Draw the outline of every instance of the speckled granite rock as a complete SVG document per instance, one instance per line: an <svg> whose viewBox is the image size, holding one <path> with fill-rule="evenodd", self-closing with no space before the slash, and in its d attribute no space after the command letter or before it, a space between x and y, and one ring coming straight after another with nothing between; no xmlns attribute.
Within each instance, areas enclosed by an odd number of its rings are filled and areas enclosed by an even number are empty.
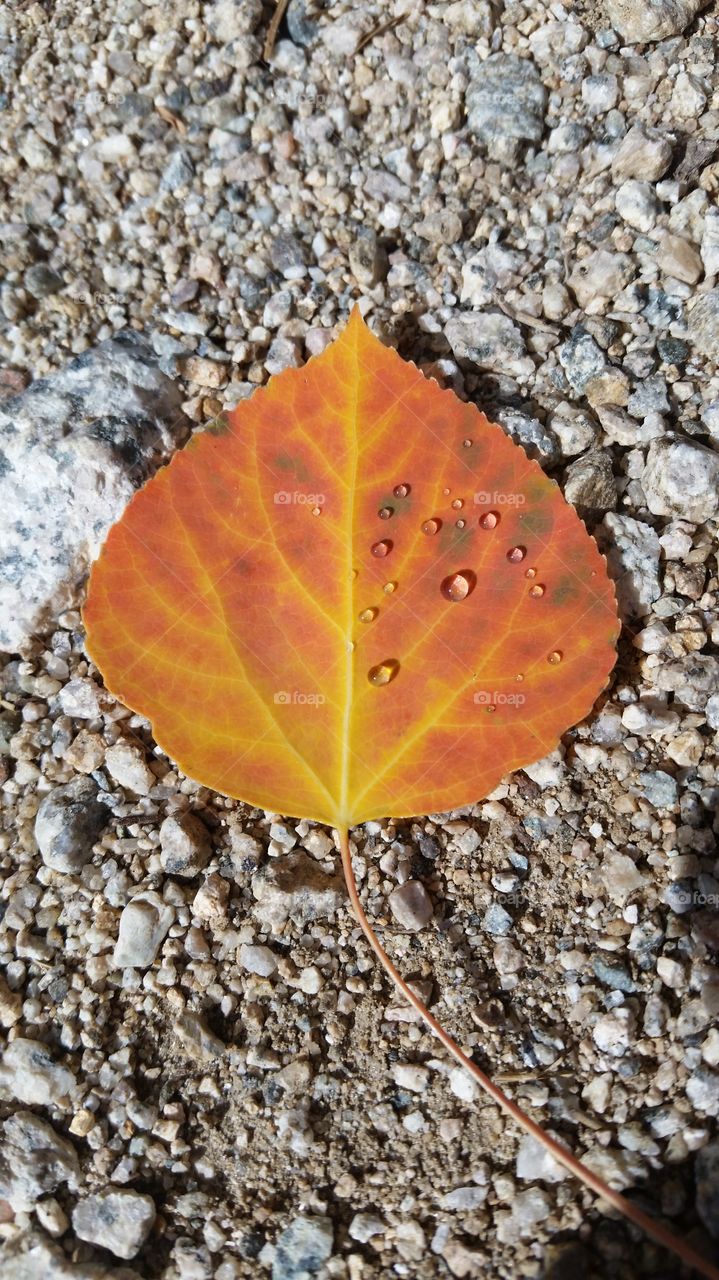
<svg viewBox="0 0 719 1280"><path fill-rule="evenodd" d="M79 586L110 525L120 516L133 493L186 434L180 391L159 369L152 347L138 333L127 331L82 354L57 375L35 382L22 395L5 400L0 407L0 649L13 651L48 618L77 603Z"/></svg>

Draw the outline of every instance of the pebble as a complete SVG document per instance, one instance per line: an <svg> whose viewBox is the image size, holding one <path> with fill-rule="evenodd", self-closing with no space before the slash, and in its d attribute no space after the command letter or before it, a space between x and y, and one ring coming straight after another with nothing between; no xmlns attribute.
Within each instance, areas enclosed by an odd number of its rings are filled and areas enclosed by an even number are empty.
<svg viewBox="0 0 719 1280"><path fill-rule="evenodd" d="M715 360L719 360L719 289L715 289L696 297L689 307L687 314L687 331L690 342L699 353Z"/></svg>
<svg viewBox="0 0 719 1280"><path fill-rule="evenodd" d="M71 1190L75 1189L79 1172L78 1155L69 1141L57 1134L49 1123L29 1111L18 1110L4 1122L0 1150L0 1195L8 1202L15 1213L27 1212L33 1208L40 1197L55 1191L62 1184L67 1184Z"/></svg>
<svg viewBox="0 0 719 1280"><path fill-rule="evenodd" d="M299 1215L291 1221L278 1238L272 1268L272 1280L303 1280L318 1273L332 1253L334 1241L334 1228L330 1218L326 1216Z"/></svg>
<svg viewBox="0 0 719 1280"><path fill-rule="evenodd" d="M449 320L445 327L445 335L457 360L465 360L480 368L510 373L518 377L527 377L534 371L534 363L526 353L526 347L520 329L510 318L501 313L464 313Z"/></svg>
<svg viewBox="0 0 719 1280"><path fill-rule="evenodd" d="M665 233L662 237L656 257L657 262L664 274L691 285L697 283L702 276L704 268L701 256L695 247L682 236Z"/></svg>
<svg viewBox="0 0 719 1280"><path fill-rule="evenodd" d="M392 1075L395 1083L401 1088L417 1093L424 1092L429 1082L430 1072L426 1067L409 1064L395 1063L392 1069Z"/></svg>
<svg viewBox="0 0 719 1280"><path fill-rule="evenodd" d="M568 282L574 293L580 307L587 312L595 312L598 308L597 304L605 305L609 299L614 299L628 283L634 273L634 267L631 259L627 254L613 253L599 248L580 261L570 275Z"/></svg>
<svg viewBox="0 0 719 1280"><path fill-rule="evenodd" d="M568 339L558 350L559 359L571 387L577 394L582 395L592 381L605 372L607 368L607 361L603 351L583 325L576 325L571 331Z"/></svg>
<svg viewBox="0 0 719 1280"><path fill-rule="evenodd" d="M610 1012L599 1017L592 1028L592 1038L600 1051L614 1057L622 1056L632 1044L635 1028L636 1016L627 1006L620 1006Z"/></svg>
<svg viewBox="0 0 719 1280"><path fill-rule="evenodd" d="M440 1207L451 1212L473 1212L481 1207L487 1198L489 1191L489 1187L485 1186L468 1185L458 1187L444 1194L440 1200Z"/></svg>
<svg viewBox="0 0 719 1280"><path fill-rule="evenodd" d="M719 455L696 441L688 439L660 439L651 443L641 481L649 510L655 515L676 516L695 523L701 523L715 517L719 512Z"/></svg>
<svg viewBox="0 0 719 1280"><path fill-rule="evenodd" d="M677 803L678 793L677 781L669 774L662 770L645 771L640 776L642 787L642 793L651 804L659 808L671 808Z"/></svg>
<svg viewBox="0 0 719 1280"><path fill-rule="evenodd" d="M516 1176L524 1181L540 1180L549 1183L562 1182L568 1175L566 1171L543 1145L527 1133L520 1141L516 1161Z"/></svg>
<svg viewBox="0 0 719 1280"><path fill-rule="evenodd" d="M173 814L164 819L160 827L161 861L163 869L169 874L190 878L195 876L206 867L212 853L212 847L209 834L201 819L190 811L179 814Z"/></svg>
<svg viewBox="0 0 719 1280"><path fill-rule="evenodd" d="M116 1189L112 1188L90 1196L78 1202L72 1213L73 1230L80 1239L107 1249L116 1257L128 1260L134 1258L148 1238L156 1218L155 1204L150 1196L128 1189Z"/></svg>
<svg viewBox="0 0 719 1280"><path fill-rule="evenodd" d="M19 1037L10 1042L5 1049L0 1064L0 1091L8 1096L28 1105L51 1106L65 1106L76 1085L76 1078L71 1070L56 1063L49 1048L39 1041Z"/></svg>
<svg viewBox="0 0 719 1280"><path fill-rule="evenodd" d="M156 893L148 890L137 894L124 908L120 917L118 938L113 955L113 964L119 968L145 968L152 964L175 918L175 910Z"/></svg>
<svg viewBox="0 0 719 1280"><path fill-rule="evenodd" d="M388 899L390 909L396 921L404 928L411 931L421 930L432 920L433 914L432 902L424 886L420 881L408 880L404 884L393 890Z"/></svg>
<svg viewBox="0 0 719 1280"><path fill-rule="evenodd" d="M356 1213L349 1224L348 1232L351 1238L362 1244L366 1243L375 1236L382 1235L387 1231L386 1223L378 1216L368 1213Z"/></svg>
<svg viewBox="0 0 719 1280"><path fill-rule="evenodd" d="M585 451L595 444L597 436L597 426L588 413L567 402L561 402L548 418L548 426L554 436L558 441L562 457L572 457Z"/></svg>
<svg viewBox="0 0 719 1280"><path fill-rule="evenodd" d="M44 864L51 869L63 874L76 875L92 857L93 849L110 817L109 807L100 802L98 786L90 778L74 778L70 783L55 788L41 801L35 820L35 839Z"/></svg>
<svg viewBox="0 0 719 1280"><path fill-rule="evenodd" d="M650 182L628 179L617 189L615 197L615 206L619 214L628 225L642 232L649 232L654 227L660 208L654 188Z"/></svg>
<svg viewBox="0 0 719 1280"><path fill-rule="evenodd" d="M107 770L115 781L122 787L138 795L146 795L156 783L157 779L147 764L142 749L133 743L121 740L106 750L105 761Z"/></svg>
<svg viewBox="0 0 719 1280"><path fill-rule="evenodd" d="M624 616L634 617L648 615L652 604L661 596L661 584L659 568L661 547L657 533L650 526L627 515L608 513L596 532L601 551L606 555L609 572L615 583L618 601Z"/></svg>
<svg viewBox="0 0 719 1280"><path fill-rule="evenodd" d="M293 852L273 859L252 877L252 891L256 901L255 915L271 934L281 929L288 919L305 924L318 919L332 918L344 901L344 886L341 877L325 873L318 863L303 852Z"/></svg>
<svg viewBox="0 0 719 1280"><path fill-rule="evenodd" d="M467 125L472 134L485 146L491 158L507 163L516 159L520 145L525 142L538 142L543 132L547 93L532 60L497 52L482 61L476 58L470 59L470 83L466 93Z"/></svg>
<svg viewBox="0 0 719 1280"><path fill-rule="evenodd" d="M240 963L246 971L262 977L270 977L277 969L277 959L269 947L261 945L242 944L240 948Z"/></svg>
<svg viewBox="0 0 719 1280"><path fill-rule="evenodd" d="M224 1055L226 1047L222 1040L210 1030L200 1015L191 1011L185 1011L176 1018L173 1023L173 1030L188 1055L197 1062L210 1062Z"/></svg>
<svg viewBox="0 0 719 1280"><path fill-rule="evenodd" d="M576 507L580 515L602 513L615 508L617 501L617 489L610 458L606 452L597 451L581 456L566 469L563 488L565 499Z"/></svg>
<svg viewBox="0 0 719 1280"><path fill-rule="evenodd" d="M606 0L606 12L611 26L627 44L657 42L681 34L701 9L704 0L652 0L652 4L638 5L632 0Z"/></svg>
<svg viewBox="0 0 719 1280"><path fill-rule="evenodd" d="M513 917L498 903L492 903L485 913L482 919L482 929L493 936L503 936L510 932L514 925Z"/></svg>
<svg viewBox="0 0 719 1280"><path fill-rule="evenodd" d="M612 164L612 172L615 179L621 180L633 178L650 183L657 182L664 174L669 166L672 156L672 144L666 136L639 123L631 127L624 136L618 148Z"/></svg>

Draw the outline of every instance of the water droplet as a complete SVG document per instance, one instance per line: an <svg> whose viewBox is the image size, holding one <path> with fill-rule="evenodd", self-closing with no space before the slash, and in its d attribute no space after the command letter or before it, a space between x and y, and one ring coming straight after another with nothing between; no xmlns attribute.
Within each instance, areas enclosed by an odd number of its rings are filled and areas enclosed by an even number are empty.
<svg viewBox="0 0 719 1280"><path fill-rule="evenodd" d="M355 567L351 571L350 576L352 580L355 580L358 576L358 571Z"/></svg>
<svg viewBox="0 0 719 1280"><path fill-rule="evenodd" d="M376 557L385 557L390 551L393 545L391 541L387 540L382 540L372 545L371 550L371 554Z"/></svg>
<svg viewBox="0 0 719 1280"><path fill-rule="evenodd" d="M406 483L402 483L395 486L393 490L394 497L403 498L409 494L411 486Z"/></svg>
<svg viewBox="0 0 719 1280"><path fill-rule="evenodd" d="M558 665L562 660L562 655L561 651L556 650L551 652L548 656L547 660L550 664L554 665Z"/></svg>
<svg viewBox="0 0 719 1280"><path fill-rule="evenodd" d="M469 448L471 447L473 443L472 439L468 438L467 438L463 440L463 447L465 448Z"/></svg>
<svg viewBox="0 0 719 1280"><path fill-rule="evenodd" d="M444 496L448 496L452 490L448 487L444 487L442 491Z"/></svg>
<svg viewBox="0 0 719 1280"><path fill-rule="evenodd" d="M524 678L524 676L522 673L518 673L515 677L515 681L519 683L519 682L523 682Z"/></svg>
<svg viewBox="0 0 719 1280"><path fill-rule="evenodd" d="M368 623L372 621L377 617L379 610L375 607L370 607L363 610L359 613L359 620L363 623Z"/></svg>
<svg viewBox="0 0 719 1280"><path fill-rule="evenodd" d="M492 704L487 704L486 707L486 712L489 713L495 713L496 709L496 707Z"/></svg>
<svg viewBox="0 0 719 1280"><path fill-rule="evenodd" d="M421 531L425 534L430 536L437 533L441 526L442 521L436 518L432 518L425 521L421 526Z"/></svg>
<svg viewBox="0 0 719 1280"><path fill-rule="evenodd" d="M390 581L384 584L383 589L384 593L388 594L392 594L396 589L397 583L393 581Z"/></svg>
<svg viewBox="0 0 719 1280"><path fill-rule="evenodd" d="M346 641L346 650L350 653L354 651L355 647L355 642L351 641Z"/></svg>
<svg viewBox="0 0 719 1280"><path fill-rule="evenodd" d="M476 576L471 570L463 570L444 579L441 584L441 592L446 599L457 602L465 599L473 590L476 583Z"/></svg>
<svg viewBox="0 0 719 1280"><path fill-rule="evenodd" d="M385 520L389 519L393 514L393 509L387 506L386 506L379 509L378 514L379 518Z"/></svg>
<svg viewBox="0 0 719 1280"><path fill-rule="evenodd" d="M537 598L543 596L545 592L545 586L539 583L535 583L529 590L530 597Z"/></svg>
<svg viewBox="0 0 719 1280"><path fill-rule="evenodd" d="M399 662L395 659L388 659L374 666L368 671L368 679L371 684L376 686L380 686L388 684L395 678L399 671Z"/></svg>
<svg viewBox="0 0 719 1280"><path fill-rule="evenodd" d="M459 519L454 523L458 529L463 529L467 522L463 519Z"/></svg>
<svg viewBox="0 0 719 1280"><path fill-rule="evenodd" d="M536 568L528 568L525 573L525 577L529 579L533 579L536 575L537 571Z"/></svg>
<svg viewBox="0 0 719 1280"><path fill-rule="evenodd" d="M507 553L507 559L512 563L520 563L524 558L526 554L526 549L521 546L513 546Z"/></svg>
<svg viewBox="0 0 719 1280"><path fill-rule="evenodd" d="M457 510L461 509L464 504L463 499L457 498L452 501L452 507Z"/></svg>
<svg viewBox="0 0 719 1280"><path fill-rule="evenodd" d="M490 511L481 516L479 520L480 527L486 530L491 530L497 527L500 517L498 513L493 511Z"/></svg>
<svg viewBox="0 0 719 1280"><path fill-rule="evenodd" d="M322 512L322 508L318 506L314 506L311 511L311 514L316 517L320 516Z"/></svg>

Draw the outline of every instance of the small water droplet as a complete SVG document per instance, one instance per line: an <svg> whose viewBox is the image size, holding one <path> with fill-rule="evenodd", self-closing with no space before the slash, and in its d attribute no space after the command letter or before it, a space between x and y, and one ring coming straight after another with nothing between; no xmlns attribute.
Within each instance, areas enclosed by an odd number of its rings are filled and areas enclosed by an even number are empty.
<svg viewBox="0 0 719 1280"><path fill-rule="evenodd" d="M410 485L406 483L402 483L395 486L393 490L394 497L402 498L406 497L410 491Z"/></svg>
<svg viewBox="0 0 719 1280"><path fill-rule="evenodd" d="M387 506L386 506L379 509L378 514L379 518L385 520L391 518L393 514L393 509Z"/></svg>
<svg viewBox="0 0 719 1280"><path fill-rule="evenodd" d="M351 571L350 576L352 580L355 580L358 576L358 571L355 567Z"/></svg>
<svg viewBox="0 0 719 1280"><path fill-rule="evenodd" d="M384 584L383 589L384 593L388 594L392 594L396 589L397 583L393 581L390 581Z"/></svg>
<svg viewBox="0 0 719 1280"><path fill-rule="evenodd" d="M314 506L311 511L311 514L316 517L320 516L322 512L322 508L318 506Z"/></svg>
<svg viewBox="0 0 719 1280"><path fill-rule="evenodd" d="M490 511L481 516L479 520L480 527L486 530L492 530L497 527L500 518L498 512Z"/></svg>
<svg viewBox="0 0 719 1280"><path fill-rule="evenodd" d="M452 507L457 510L461 509L464 504L463 499L457 498L452 501Z"/></svg>
<svg viewBox="0 0 719 1280"><path fill-rule="evenodd" d="M379 610L375 607L370 607L363 610L359 613L359 620L363 623L368 623L374 620L378 614Z"/></svg>
<svg viewBox="0 0 719 1280"><path fill-rule="evenodd" d="M536 568L528 568L525 572L525 577L529 579L533 579L536 575L537 571Z"/></svg>
<svg viewBox="0 0 719 1280"><path fill-rule="evenodd" d="M467 522L463 519L459 519L454 523L458 529L463 529Z"/></svg>
<svg viewBox="0 0 719 1280"><path fill-rule="evenodd" d="M507 559L512 563L520 563L524 558L526 554L526 549L521 546L513 546L507 553Z"/></svg>
<svg viewBox="0 0 719 1280"><path fill-rule="evenodd" d="M380 686L388 684L395 678L399 671L399 662L395 659L388 659L369 669L368 674L368 679L371 684L376 686Z"/></svg>
<svg viewBox="0 0 719 1280"><path fill-rule="evenodd" d="M492 704L488 704L487 703L486 708L487 713L495 713L496 709L496 707Z"/></svg>
<svg viewBox="0 0 719 1280"><path fill-rule="evenodd" d="M529 590L530 597L537 598L543 596L545 592L545 586L539 583L535 583Z"/></svg>
<svg viewBox="0 0 719 1280"><path fill-rule="evenodd" d="M347 652L353 652L355 648L355 642L351 641L346 641L346 648Z"/></svg>
<svg viewBox="0 0 719 1280"><path fill-rule="evenodd" d="M376 557L384 557L388 555L393 545L391 541L387 540L382 540L372 545L371 550L371 554Z"/></svg>
<svg viewBox="0 0 719 1280"><path fill-rule="evenodd" d="M425 521L421 526L421 531L426 535L431 536L437 533L441 526L442 521L436 518L432 518Z"/></svg>
<svg viewBox="0 0 719 1280"><path fill-rule="evenodd" d="M446 599L456 602L464 600L473 590L476 583L476 576L471 570L464 570L458 573L450 575L441 582L441 592Z"/></svg>
<svg viewBox="0 0 719 1280"><path fill-rule="evenodd" d="M524 678L524 676L522 673L518 673L515 677L515 681L518 682L523 682Z"/></svg>
<svg viewBox="0 0 719 1280"><path fill-rule="evenodd" d="M468 438L467 438L463 440L463 447L465 448L469 448L471 447L473 443L472 439Z"/></svg>
<svg viewBox="0 0 719 1280"><path fill-rule="evenodd" d="M561 651L556 650L551 652L548 656L547 660L550 664L554 665L558 665L562 660L562 655Z"/></svg>
<svg viewBox="0 0 719 1280"><path fill-rule="evenodd" d="M444 496L448 496L452 490L448 487L444 487L442 491Z"/></svg>

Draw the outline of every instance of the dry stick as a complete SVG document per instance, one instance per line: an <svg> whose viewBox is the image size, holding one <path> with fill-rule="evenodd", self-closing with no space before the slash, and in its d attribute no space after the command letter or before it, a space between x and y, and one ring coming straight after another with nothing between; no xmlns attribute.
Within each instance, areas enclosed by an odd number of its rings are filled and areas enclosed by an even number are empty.
<svg viewBox="0 0 719 1280"><path fill-rule="evenodd" d="M268 60L271 58L278 31L288 4L290 0L277 0L275 11L271 20L268 30L263 50L263 59Z"/></svg>
<svg viewBox="0 0 719 1280"><path fill-rule="evenodd" d="M560 1143L548 1134L499 1089L459 1047L406 983L376 936L361 904L352 866L348 829L338 828L343 870L351 903L363 932L382 965L397 987L418 1012L429 1028L461 1066L465 1068L502 1110L546 1149L573 1175L651 1237L708 1280L719 1280L719 1270L685 1243L611 1187Z"/></svg>

